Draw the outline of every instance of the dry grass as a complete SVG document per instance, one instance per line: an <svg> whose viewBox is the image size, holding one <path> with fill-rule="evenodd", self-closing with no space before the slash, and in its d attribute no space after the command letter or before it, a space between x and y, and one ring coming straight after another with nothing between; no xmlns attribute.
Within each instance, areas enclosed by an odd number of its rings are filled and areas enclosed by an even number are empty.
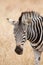
<svg viewBox="0 0 43 65"><path fill-rule="evenodd" d="M24 11L29 11L33 10L39 12L42 16L43 14L43 0L0 0L0 65L33 65L34 63L34 54L31 47L29 42L27 41L25 45L24 46L24 50L23 55L20 56L18 55L14 52L15 46L16 46L14 37L13 32L13 27L7 20L6 22L6 17L12 18L16 21L17 21L19 17L21 12ZM41 65L43 65L43 58L41 55ZM42 55L43 55L43 54L42 53Z"/></svg>

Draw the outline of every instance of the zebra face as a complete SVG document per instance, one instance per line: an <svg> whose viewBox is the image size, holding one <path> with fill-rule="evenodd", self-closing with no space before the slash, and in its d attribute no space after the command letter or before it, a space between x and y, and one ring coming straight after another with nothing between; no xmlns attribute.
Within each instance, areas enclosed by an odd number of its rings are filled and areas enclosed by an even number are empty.
<svg viewBox="0 0 43 65"><path fill-rule="evenodd" d="M21 54L23 53L23 46L25 42L27 37L26 32L27 31L26 26L27 28L26 24L21 23L20 25L19 22L17 22L14 27L14 32L16 43L16 45L15 52L20 55Z"/></svg>
<svg viewBox="0 0 43 65"><path fill-rule="evenodd" d="M15 22L14 20L7 18L7 19L10 23L14 25L14 33L16 44L15 52L20 55L21 54L23 53L23 46L25 42L27 39L27 29L29 23L30 25L30 19L28 20L24 20L24 17L21 21L21 17L18 22Z"/></svg>
<svg viewBox="0 0 43 65"><path fill-rule="evenodd" d="M7 18L7 19L10 23L14 25L14 33L16 44L15 52L20 55L21 54L23 53L23 46L27 38L27 34L26 36L27 30L27 25L23 22L19 21L15 22L14 20Z"/></svg>

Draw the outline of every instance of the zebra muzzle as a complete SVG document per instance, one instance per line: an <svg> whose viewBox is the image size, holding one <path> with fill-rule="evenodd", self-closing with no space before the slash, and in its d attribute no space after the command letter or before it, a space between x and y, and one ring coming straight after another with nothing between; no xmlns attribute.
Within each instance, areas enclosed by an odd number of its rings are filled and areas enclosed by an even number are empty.
<svg viewBox="0 0 43 65"><path fill-rule="evenodd" d="M17 46L16 47L15 52L19 55L21 55L23 53L23 49L21 47Z"/></svg>

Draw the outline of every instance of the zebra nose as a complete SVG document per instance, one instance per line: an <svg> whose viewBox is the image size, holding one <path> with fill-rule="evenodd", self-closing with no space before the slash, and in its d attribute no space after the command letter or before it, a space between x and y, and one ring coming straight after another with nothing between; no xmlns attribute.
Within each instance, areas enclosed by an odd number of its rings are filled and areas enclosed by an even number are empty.
<svg viewBox="0 0 43 65"><path fill-rule="evenodd" d="M21 55L23 53L23 49L21 47L17 46L16 47L15 52L19 55Z"/></svg>

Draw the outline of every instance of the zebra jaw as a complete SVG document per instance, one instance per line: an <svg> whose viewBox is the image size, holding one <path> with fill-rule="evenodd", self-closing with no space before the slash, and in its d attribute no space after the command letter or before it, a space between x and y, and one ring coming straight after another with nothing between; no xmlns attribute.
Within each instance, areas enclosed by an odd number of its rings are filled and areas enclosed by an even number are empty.
<svg viewBox="0 0 43 65"><path fill-rule="evenodd" d="M8 22L9 21L12 25L13 24L14 26L15 22L13 19L6 18Z"/></svg>

